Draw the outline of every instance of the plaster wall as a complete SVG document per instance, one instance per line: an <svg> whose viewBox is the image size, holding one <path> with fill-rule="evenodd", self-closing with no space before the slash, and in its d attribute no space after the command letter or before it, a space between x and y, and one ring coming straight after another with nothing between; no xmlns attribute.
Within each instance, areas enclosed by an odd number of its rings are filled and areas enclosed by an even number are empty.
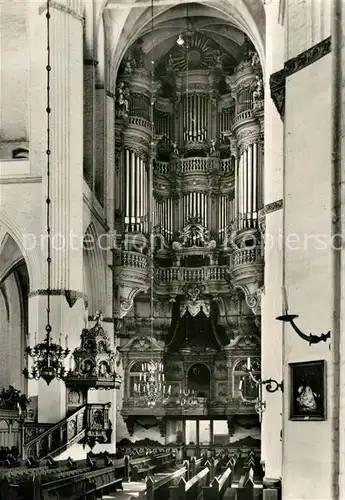
<svg viewBox="0 0 345 500"><path fill-rule="evenodd" d="M287 294L290 313L299 314L298 325L303 332L320 334L331 329L332 317L331 220L331 89L330 85L331 55L328 55L289 77L286 82L285 139L286 145L285 170L285 265ZM285 384L284 399L284 420L283 433L284 445L283 468L283 496L284 500L317 499L331 499L331 414L331 379L332 375L331 356L329 341L311 346L295 334L290 326L286 325L284 329L284 380ZM291 387L289 376L289 363L325 359L327 376L326 389L326 419L322 421L294 421L290 419Z"/></svg>
<svg viewBox="0 0 345 500"><path fill-rule="evenodd" d="M286 5L286 38L287 42L286 47L286 59L291 59L331 35L331 9L332 1L328 0L287 0Z"/></svg>
<svg viewBox="0 0 345 500"><path fill-rule="evenodd" d="M12 142L19 141L25 141L28 137L28 94L29 72L29 55L27 11L27 2L12 0L5 0L1 2L0 11L0 43L1 65L0 88L1 114L0 137L0 158L11 158L10 152L12 148L10 146ZM16 142L13 147L18 147Z"/></svg>

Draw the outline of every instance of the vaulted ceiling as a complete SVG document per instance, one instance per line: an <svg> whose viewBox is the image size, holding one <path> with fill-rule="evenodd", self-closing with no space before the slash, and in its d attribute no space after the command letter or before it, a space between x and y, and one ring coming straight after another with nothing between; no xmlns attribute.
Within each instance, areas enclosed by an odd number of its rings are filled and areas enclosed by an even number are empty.
<svg viewBox="0 0 345 500"><path fill-rule="evenodd" d="M156 64L166 56L174 46L179 35L192 31L210 39L233 59L239 62L243 55L243 46L246 34L254 44L263 63L264 55L265 25L265 14L263 5L261 0L203 0L191 2L184 0L108 0L105 17L108 28L108 35L116 25L116 35L114 39L112 67L117 71L121 60L130 46L140 38L142 42L142 48L149 64L153 59ZM122 25L121 33L117 30Z"/></svg>

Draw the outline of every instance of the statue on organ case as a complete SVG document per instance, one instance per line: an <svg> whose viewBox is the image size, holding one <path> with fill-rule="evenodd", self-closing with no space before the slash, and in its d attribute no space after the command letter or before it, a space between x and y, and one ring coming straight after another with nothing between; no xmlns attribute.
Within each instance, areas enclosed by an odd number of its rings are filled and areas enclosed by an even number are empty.
<svg viewBox="0 0 345 500"><path fill-rule="evenodd" d="M178 158L179 156L179 151L177 142L173 142L172 145L172 157Z"/></svg>
<svg viewBox="0 0 345 500"><path fill-rule="evenodd" d="M215 56L214 55L215 67L218 69L222 70L223 68L223 63L222 65L223 60L223 56L224 57L218 49Z"/></svg>
<svg viewBox="0 0 345 500"><path fill-rule="evenodd" d="M259 105L263 98L264 97L263 92L263 83L262 78L257 75L256 74L254 85L255 86L255 90L253 92L253 107L257 107Z"/></svg>
<svg viewBox="0 0 345 500"><path fill-rule="evenodd" d="M209 152L210 156L212 156L216 154L216 150L217 140L215 139L211 139L210 144L210 148Z"/></svg>
<svg viewBox="0 0 345 500"><path fill-rule="evenodd" d="M129 112L128 93L125 87L125 86L124 82L120 82L116 90L116 106L117 116L120 117L127 117Z"/></svg>

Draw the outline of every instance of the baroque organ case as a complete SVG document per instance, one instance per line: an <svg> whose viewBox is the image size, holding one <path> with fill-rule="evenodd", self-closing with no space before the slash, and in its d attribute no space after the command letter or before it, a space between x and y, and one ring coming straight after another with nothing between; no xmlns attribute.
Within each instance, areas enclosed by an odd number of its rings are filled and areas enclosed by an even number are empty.
<svg viewBox="0 0 345 500"><path fill-rule="evenodd" d="M152 415L152 411L134 391L141 363L151 360L164 363L166 380L172 387L168 401L154 408L163 435L168 419L187 418L188 414L233 420L234 416L256 416L248 384L246 397L238 390L239 380L246 379L243 364L249 356L260 358L260 296L263 284L263 260L262 235L264 227L263 192L263 78L259 57L248 39L244 37L235 55L217 44L215 40L198 31L191 30L183 33L183 43L176 44L163 54L159 47L148 52L142 39L138 40L124 56L117 81L115 146L116 150L116 243L113 254L115 302L114 307L124 373L122 415L133 435L133 418ZM197 396L192 409L181 403L181 395L191 392Z"/></svg>

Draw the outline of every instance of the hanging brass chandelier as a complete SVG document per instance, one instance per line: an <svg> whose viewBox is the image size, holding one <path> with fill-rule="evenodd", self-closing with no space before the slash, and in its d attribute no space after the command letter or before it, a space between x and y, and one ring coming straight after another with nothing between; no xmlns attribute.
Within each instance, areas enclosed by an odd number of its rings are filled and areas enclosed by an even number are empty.
<svg viewBox="0 0 345 500"><path fill-rule="evenodd" d="M148 362L142 363L140 377L140 381L134 385L134 391L147 402L148 407L153 407L157 404L164 404L169 398L171 394L171 386L165 383L164 366L161 361L152 359ZM154 235L153 226L154 216L153 189L153 161L155 153L154 141L154 62L152 59L151 64L151 91L150 110L151 132L151 144L149 174L149 200L150 204L149 231L150 240L148 253L149 261L150 299L150 330L151 338L154 338ZM154 31L153 20L153 4L154 0L151 0L151 26L152 40Z"/></svg>
<svg viewBox="0 0 345 500"><path fill-rule="evenodd" d="M179 394L176 400L176 403L180 406L185 409L191 409L196 407L199 403L194 390L187 389L183 389L181 388L179 392Z"/></svg>
<svg viewBox="0 0 345 500"><path fill-rule="evenodd" d="M152 361L142 363L142 371L140 374L140 382L134 385L134 389L140 396L144 398L149 408L151 408L158 404L164 404L169 398L171 394L171 386L165 383L164 366L162 362L150 360Z"/></svg>
<svg viewBox="0 0 345 500"><path fill-rule="evenodd" d="M59 344L52 342L51 335L52 328L50 323L51 301L51 238L50 215L50 207L51 203L50 192L51 181L50 179L51 169L50 160L51 156L50 141L51 132L50 127L51 102L50 97L50 75L51 71L50 42L50 0L47 0L46 6L47 32L47 63L46 67L47 75L47 103L46 107L47 119L47 147L46 151L47 163L46 173L47 177L46 214L47 227L46 225L47 239L47 287L46 291L47 299L46 318L45 337L43 342L37 343L32 349L29 345L26 350L29 369L24 367L23 374L26 378L39 380L41 378L49 385L54 378L58 379L62 379L65 374L64 360L70 351L67 347L67 335L66 338L66 348L61 347L61 340ZM29 357L33 359L29 364Z"/></svg>

